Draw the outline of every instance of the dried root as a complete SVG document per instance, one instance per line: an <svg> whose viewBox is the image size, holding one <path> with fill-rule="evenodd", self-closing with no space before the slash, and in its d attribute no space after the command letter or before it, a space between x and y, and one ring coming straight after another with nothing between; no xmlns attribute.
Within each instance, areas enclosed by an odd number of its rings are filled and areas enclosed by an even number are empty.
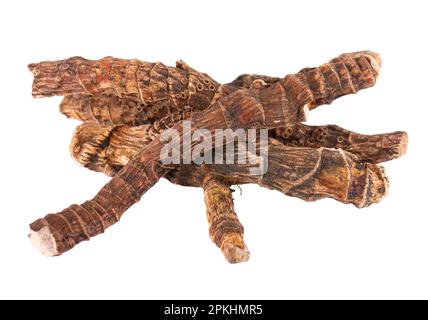
<svg viewBox="0 0 428 320"><path fill-rule="evenodd" d="M227 261L231 263L245 262L249 259L250 255L243 239L244 229L237 216L234 210L232 192L229 186L222 182L222 180L212 177L208 172L205 176L202 182L202 186L204 191L204 199L206 204L210 238L222 251Z"/></svg>
<svg viewBox="0 0 428 320"><path fill-rule="evenodd" d="M308 201L329 197L361 208L380 201L387 193L389 184L382 167L377 164L400 156L406 151L407 137L405 131L378 135L361 135L333 125L323 126L309 126L299 123L306 120L309 111L323 104L328 104L338 97L358 92L375 84L382 63L378 54L368 51L354 53L344 54L317 68L306 68L297 73L280 78L256 75L242 75L230 83L221 85L204 73L200 73L180 60L174 68L157 63L118 59L109 57L96 61L76 57L65 60L32 64L28 67L34 74L33 93L35 97L66 95L59 109L68 117L78 119L86 123L76 129L70 149L72 156L82 165L92 170L103 172L113 178L93 199L39 219L30 225L30 236L34 244L46 255L59 255L81 242L100 233L119 220L122 214L162 177L181 185L203 187L211 238L221 249L226 259L231 263L247 261L250 256L243 239L243 229L234 210L230 184L254 183ZM192 132L200 128L208 129L213 135L218 128L270 128L268 170L262 177L249 174L250 164L165 166L159 160L160 151L164 145L158 138L160 132L168 128L176 129L181 136L184 118L192 121ZM245 150L247 157L254 156Z"/></svg>

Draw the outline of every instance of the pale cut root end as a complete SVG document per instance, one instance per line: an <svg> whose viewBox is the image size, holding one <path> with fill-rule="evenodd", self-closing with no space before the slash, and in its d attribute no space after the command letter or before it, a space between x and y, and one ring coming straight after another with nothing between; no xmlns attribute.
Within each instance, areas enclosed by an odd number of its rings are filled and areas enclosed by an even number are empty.
<svg viewBox="0 0 428 320"><path fill-rule="evenodd" d="M56 242L48 226L46 226L36 231L31 229L30 229L29 237L34 247L38 249L43 255L49 257L61 255L57 248Z"/></svg>
<svg viewBox="0 0 428 320"><path fill-rule="evenodd" d="M226 237L223 241L221 246L221 250L224 256L229 263L234 264L238 263L247 262L250 257L250 253L243 240L241 234L231 234Z"/></svg>

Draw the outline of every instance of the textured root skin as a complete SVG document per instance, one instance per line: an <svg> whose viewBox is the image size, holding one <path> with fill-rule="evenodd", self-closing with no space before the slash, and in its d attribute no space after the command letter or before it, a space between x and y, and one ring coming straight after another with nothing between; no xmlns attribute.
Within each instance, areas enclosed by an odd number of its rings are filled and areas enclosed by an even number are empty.
<svg viewBox="0 0 428 320"><path fill-rule="evenodd" d="M358 156L364 162L379 163L391 160L401 156L406 152L408 139L407 133L399 131L385 134L365 135L357 133L347 130L335 125L317 126L310 126L303 124L295 124L297 125L285 128L278 128L271 131L271 135L286 145L317 148L322 147L341 149L345 150Z"/></svg>
<svg viewBox="0 0 428 320"><path fill-rule="evenodd" d="M49 225L45 220L40 219L34 223L30 227L30 232L28 236L32 242L34 247L38 249L43 255L48 257L60 255L62 253L58 250L57 243L54 237L51 229Z"/></svg>
<svg viewBox="0 0 428 320"><path fill-rule="evenodd" d="M149 135L150 125L145 125L133 127L127 126L104 126L102 127L92 123L84 123L76 128L69 148L71 156L81 165L95 171L103 172L109 176L113 176L122 168L124 163L128 163L132 157L138 154L140 150L147 146L152 140Z"/></svg>
<svg viewBox="0 0 428 320"><path fill-rule="evenodd" d="M234 80L227 85L229 85L238 88L244 88L248 89L254 81L259 79L264 81L265 83L270 84L274 84L281 80L281 78L276 77L272 77L264 75L252 74L243 74L239 76Z"/></svg>
<svg viewBox="0 0 428 320"><path fill-rule="evenodd" d="M212 240L221 250L226 259L230 263L236 263L248 261L250 254L243 239L244 229L237 216L234 210L232 192L229 186L207 174L203 180L202 185L204 192L204 198L207 210L207 216L209 224L209 235Z"/></svg>
<svg viewBox="0 0 428 320"><path fill-rule="evenodd" d="M314 201L325 197L334 199L343 203L352 204L359 208L366 207L381 200L388 192L389 184L383 168L377 164L363 163L354 155L340 149L321 148L289 147L270 137L268 152L269 156L268 163L268 170L262 177L249 175L248 170L249 165L206 165L211 175L229 185L236 184L255 183L266 188L279 191L284 194L302 199L306 201ZM169 172L166 177L173 183L186 186L199 186L204 177L203 171L197 166L180 166Z"/></svg>
<svg viewBox="0 0 428 320"><path fill-rule="evenodd" d="M125 124L134 126L151 123L160 128L170 127L174 123L186 118L183 114L200 111L208 106L203 103L199 105L196 100L192 107L187 105L178 109L176 106L170 103L170 99L166 99L150 104L144 104L136 99L128 98L122 98L112 95L97 95L71 94L64 97L60 105L60 112L69 118L78 120L84 122L95 123L102 126L115 124L120 125ZM212 102L214 102L240 88L234 85L228 84L216 87L216 92ZM254 81L254 76L250 76Z"/></svg>
<svg viewBox="0 0 428 320"><path fill-rule="evenodd" d="M80 57L73 57L65 60L30 64L29 68L34 75L33 90L33 97L44 97L58 95L70 95L77 94L81 95L98 96L103 95L114 96L140 102L146 109L140 107L133 120L122 116L122 111L117 108L109 108L105 105L106 110L99 110L99 114L111 114L105 118L101 117L101 121L132 121L141 124L138 120L149 114L154 113L165 108L169 108L171 112L182 110L185 106L189 106L196 111L203 109L210 105L220 85L207 75L196 71L182 61L177 62L176 68L166 66L161 63L153 63L108 57L95 61L88 60ZM91 112L91 108L87 109L77 108L86 114L82 115L68 110L70 101L66 100L63 104L62 110L70 115L75 115L80 118L92 118L86 113ZM87 98L96 101L101 98ZM130 102L125 102L123 106L128 106Z"/></svg>
<svg viewBox="0 0 428 320"><path fill-rule="evenodd" d="M272 137L269 141L269 153L268 172L261 178L248 176L248 165L205 165L208 171L230 185L235 184L253 183L310 201L316 200L323 197L330 197L345 203L352 203L358 207L363 207L379 201L388 189L388 183L381 168L373 164L362 162L359 156L344 151L330 148L328 144L315 148L308 148L304 146L287 146ZM196 186L202 186L204 174L200 166L190 165L188 166L178 166L166 176L171 181L178 184ZM85 165L96 171L113 172L105 169L111 167L108 163L114 163L117 170L126 165L128 160L138 154L137 148L129 148L127 155L120 158L105 159L105 163ZM76 137L72 140L81 141L98 141L97 131L92 130L91 126L81 124L80 131L76 129L76 134L81 134L84 138ZM118 126L122 132L127 141L139 141L131 137L135 134L139 135L137 127ZM319 167L319 172L312 172L312 176L307 178L304 182L295 187L290 187L298 180L307 175L315 166ZM106 145L104 153L115 155L115 146ZM85 154L89 154L91 150L79 147ZM384 192L375 189L378 184L380 189L385 188ZM364 188L356 190L359 182ZM93 159L97 158L94 154L88 158ZM335 182L340 190L335 190ZM121 145L119 137L116 144ZM128 127L133 132L127 132ZM292 171L286 168L296 168ZM363 195L366 190L369 195ZM369 183L368 190L364 189ZM145 127L141 131L148 131ZM329 166L334 166L330 171ZM106 131L111 130L107 126ZM348 184L343 182L348 180ZM334 179L338 179L337 183Z"/></svg>
<svg viewBox="0 0 428 320"><path fill-rule="evenodd" d="M70 118L79 120L84 122L95 123L102 126L106 125L119 124L139 125L153 122L162 118L169 114L170 110L170 104L166 101L162 101L158 103L147 106L137 100L129 99L122 99L118 97L109 95L90 96L88 95L69 95L64 97L60 105L60 112Z"/></svg>
<svg viewBox="0 0 428 320"><path fill-rule="evenodd" d="M355 93L360 90L374 86L382 64L381 59L379 54L371 51L359 51L361 52L347 53L343 54L338 57L331 60L327 63L317 68L304 68L297 74L310 88L317 101L317 105L328 104L338 97L351 93ZM239 76L229 84L235 87L249 88L254 80L261 79L269 84L277 83L282 78L253 74L244 74Z"/></svg>
<svg viewBox="0 0 428 320"><path fill-rule="evenodd" d="M397 158L405 153L407 144L407 134L403 132L397 132L374 135L364 135L352 132L334 125L320 126L309 126L302 124L298 124L292 127L274 129L270 132L273 138L277 139L285 145L293 147L329 148L342 149L358 156L361 162L379 163ZM150 125L132 127L128 126L110 126L100 127L89 123L80 125L75 131L70 148L72 157L80 164L94 171L103 172L111 177L145 146L151 141L150 133ZM107 141L106 137L110 137Z"/></svg>
<svg viewBox="0 0 428 320"><path fill-rule="evenodd" d="M226 184L239 183L257 183L262 186L309 201L313 201L325 197L329 197L344 203L351 203L360 208L378 202L388 193L388 181L382 168L374 164L358 162L355 156L341 150L287 147L274 139L270 139L269 152L269 170L261 179L248 174L248 165L206 165L211 175ZM59 255L69 250L79 243L103 232L107 228L119 220L122 214L134 203L165 173L158 168L139 169L128 164L91 200L79 205L73 205L57 214L50 214L43 218L37 220L30 225L30 236L37 247L46 255ZM247 253L233 248L244 248L238 235L241 229L236 226L236 233L220 236L225 232L211 221L211 232L215 243L219 245L228 261L239 260L236 255L244 262ZM204 184L205 173L200 166L180 166L168 175L168 180L181 185L200 186ZM214 210L214 206L219 200L211 196L206 198L208 210ZM222 209L227 210L233 208L233 204L226 202ZM295 166L297 174L288 170L291 165Z"/></svg>
<svg viewBox="0 0 428 320"><path fill-rule="evenodd" d="M162 124L156 124L161 128L170 127L173 123L184 119L180 114L188 106L191 112L197 112L206 108L212 103L240 88L250 88L254 80L262 80L269 85L281 84L287 93L287 99L301 101L306 100L305 104L310 110L322 104L328 104L338 97L356 92L374 85L380 69L381 62L378 54L368 51L344 54L317 68L305 68L296 74L287 76L283 79L259 75L242 75L227 85L220 85L208 76L193 69L180 60L175 68L167 67L160 63L149 63L136 60L126 60L109 57L96 61L92 61L77 57L59 61L30 64L29 68L34 73L33 92L34 97L58 95L73 95L65 97L60 110L69 117L101 124L120 124L139 125L164 119ZM117 97L110 100L102 95Z"/></svg>
<svg viewBox="0 0 428 320"><path fill-rule="evenodd" d="M329 104L337 98L349 94L357 93L360 90L374 86L380 70L381 64L381 60L379 54L369 51L360 51L362 52L349 53L343 54L327 63L317 68L306 68L301 70L297 75L299 79L309 87L315 101L309 108L312 109L324 104Z"/></svg>
<svg viewBox="0 0 428 320"><path fill-rule="evenodd" d="M70 249L80 242L98 234L113 223L118 221L121 215L132 205L137 202L145 192L170 170L163 167L159 161L159 155L165 144L156 138L143 148L133 161L128 162L98 193L94 198L80 205L73 205L59 213L47 215L42 221L37 221L30 225L31 232L37 232L47 223L53 231L52 234L55 240L57 249L61 253ZM299 105L290 104L284 99L271 99L278 91L283 92L281 87L275 86L264 88L263 84L256 84L249 90L238 90L222 99L206 110L196 114L192 119L192 127L191 134L197 130L203 128L209 130L213 134L217 128L271 128L277 125L286 126L302 120L302 116ZM180 138L183 134L183 125L181 121L172 128L178 131ZM86 213L85 220L74 212L78 210ZM103 229L95 223L102 217L104 224ZM181 149L183 142L179 141Z"/></svg>

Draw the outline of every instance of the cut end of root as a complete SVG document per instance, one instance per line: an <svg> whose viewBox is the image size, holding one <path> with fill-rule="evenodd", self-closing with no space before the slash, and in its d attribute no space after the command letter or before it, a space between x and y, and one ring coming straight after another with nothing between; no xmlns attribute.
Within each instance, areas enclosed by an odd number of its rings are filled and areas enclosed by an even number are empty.
<svg viewBox="0 0 428 320"><path fill-rule="evenodd" d="M228 234L223 241L221 246L221 250L227 261L232 264L244 262L248 261L250 257L250 253L246 246L244 242L241 234Z"/></svg>
<svg viewBox="0 0 428 320"><path fill-rule="evenodd" d="M366 196L365 201L361 203L360 208L369 206L371 204L380 202L381 200L385 198L389 191L389 181L386 173L385 168L379 165L369 164L368 172L369 174L369 184Z"/></svg>
<svg viewBox="0 0 428 320"><path fill-rule="evenodd" d="M226 244L222 249L222 251L225 257L228 262L233 264L237 263L246 262L248 261L250 257L250 253L246 247L243 248L235 246L231 244Z"/></svg>
<svg viewBox="0 0 428 320"><path fill-rule="evenodd" d="M38 230L34 230L30 229L29 237L34 247L38 249L44 256L56 256L60 255L56 245L56 242L48 226L45 226Z"/></svg>
<svg viewBox="0 0 428 320"><path fill-rule="evenodd" d="M379 73L381 68L382 62L380 58L380 55L372 53L373 54L367 54L366 56L370 61L370 63L374 70L378 73Z"/></svg>
<svg viewBox="0 0 428 320"><path fill-rule="evenodd" d="M361 51L357 52L347 53L340 55L339 58L344 58L348 57L355 58L359 56L364 56L369 60L372 67L378 74L382 65L382 61L379 53L367 50L365 51ZM338 58L331 60L334 61Z"/></svg>
<svg viewBox="0 0 428 320"><path fill-rule="evenodd" d="M382 61L379 53L378 53L371 51L363 51L359 53L362 55L363 55L369 60L372 67L377 73L379 73L382 65Z"/></svg>

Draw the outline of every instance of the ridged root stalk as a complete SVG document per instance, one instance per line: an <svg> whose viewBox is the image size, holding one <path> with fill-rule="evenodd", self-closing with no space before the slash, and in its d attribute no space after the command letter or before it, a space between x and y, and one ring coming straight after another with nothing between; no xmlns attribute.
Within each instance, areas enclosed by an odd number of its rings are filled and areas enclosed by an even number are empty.
<svg viewBox="0 0 428 320"><path fill-rule="evenodd" d="M206 174L203 180L202 185L204 192L204 198L207 210L207 215L209 226L209 234L211 239L220 249L228 262L233 263L245 262L249 259L250 255L243 238L244 233L244 229L238 218L237 214L235 213L234 208L232 193L230 186L217 179L209 174Z"/></svg>
<svg viewBox="0 0 428 320"><path fill-rule="evenodd" d="M181 61L178 62L176 68L168 67L160 63L155 64L136 60L126 60L109 57L96 61L75 57L64 60L33 64L29 66L34 75L33 94L36 98L55 95L66 95L60 109L67 117L74 118L87 122L94 122L101 125L120 124L139 125L160 120L178 114L188 107L194 112L203 110L214 102L239 89L248 89L255 80L262 80L271 86L280 83L286 90L289 98L293 94L311 98L306 105L311 109L323 104L328 104L338 97L354 93L374 85L380 71L381 61L378 54L370 51L343 54L316 68L306 68L295 74L280 78L259 75L243 74L228 84L221 85L207 75L191 68Z"/></svg>

